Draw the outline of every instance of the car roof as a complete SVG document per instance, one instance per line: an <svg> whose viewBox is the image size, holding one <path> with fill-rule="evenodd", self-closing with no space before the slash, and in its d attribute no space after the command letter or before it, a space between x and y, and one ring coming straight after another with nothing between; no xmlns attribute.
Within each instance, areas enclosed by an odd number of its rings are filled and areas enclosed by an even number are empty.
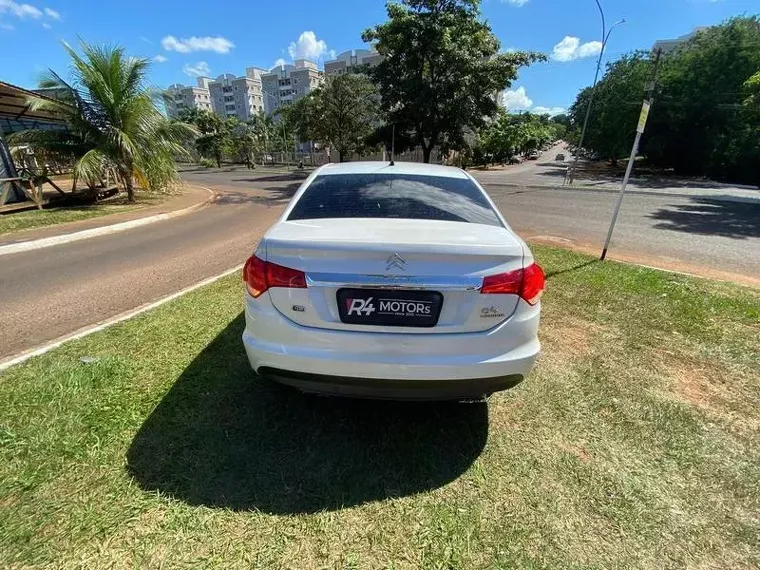
<svg viewBox="0 0 760 570"><path fill-rule="evenodd" d="M452 178L467 179L467 175L460 168L423 163L401 162L395 162L392 167L388 161L361 161L359 162L331 163L323 166L317 171L317 175L373 174L388 174L432 176Z"/></svg>

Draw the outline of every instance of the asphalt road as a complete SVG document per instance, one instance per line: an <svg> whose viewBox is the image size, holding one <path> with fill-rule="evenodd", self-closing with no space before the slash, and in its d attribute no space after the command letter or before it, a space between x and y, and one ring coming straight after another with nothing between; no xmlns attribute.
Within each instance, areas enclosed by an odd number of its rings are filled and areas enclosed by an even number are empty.
<svg viewBox="0 0 760 570"><path fill-rule="evenodd" d="M297 177L275 174L262 175L234 169L220 172L198 171L183 173L187 182L222 190L222 197L216 202L192 214L129 231L0 258L0 289L3 301L0 317L0 359L4 358L153 301L244 262L260 236L275 219L301 181ZM749 281L760 277L760 205L698 200L668 196L637 195L627 197L610 254L661 266L705 272L720 276L730 273ZM511 225L523 235L550 242L569 243L592 250L601 248L615 196L608 193L577 190L521 188L486 183L487 189Z"/></svg>

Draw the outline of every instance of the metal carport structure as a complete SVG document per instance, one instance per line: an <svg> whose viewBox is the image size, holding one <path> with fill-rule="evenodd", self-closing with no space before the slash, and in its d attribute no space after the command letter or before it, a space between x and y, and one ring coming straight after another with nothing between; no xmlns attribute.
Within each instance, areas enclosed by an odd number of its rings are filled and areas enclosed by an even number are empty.
<svg viewBox="0 0 760 570"><path fill-rule="evenodd" d="M19 178L6 143L3 137L11 133L27 129L44 130L58 130L67 128L65 122L53 112L30 109L29 97L48 99L45 95L0 81L0 206L10 203L24 201L28 199L21 187Z"/></svg>

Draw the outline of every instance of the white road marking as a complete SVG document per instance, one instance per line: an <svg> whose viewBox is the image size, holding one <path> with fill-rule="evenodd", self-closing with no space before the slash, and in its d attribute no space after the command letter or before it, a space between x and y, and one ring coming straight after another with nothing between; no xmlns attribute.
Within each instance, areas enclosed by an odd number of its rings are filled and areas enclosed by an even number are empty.
<svg viewBox="0 0 760 570"><path fill-rule="evenodd" d="M244 266L241 264L220 274L203 280L159 300L120 314L102 322L79 330L75 332L61 337L41 346L23 352L0 361L0 372L10 367L23 362L33 357L44 354L56 348L69 341L76 340L105 329L115 324L119 323L156 308L179 297L241 270Z"/></svg>

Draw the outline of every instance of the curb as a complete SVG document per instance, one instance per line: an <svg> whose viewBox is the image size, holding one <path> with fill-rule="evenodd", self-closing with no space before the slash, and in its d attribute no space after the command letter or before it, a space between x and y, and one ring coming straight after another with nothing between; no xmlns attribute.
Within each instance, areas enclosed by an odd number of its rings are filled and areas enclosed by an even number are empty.
<svg viewBox="0 0 760 570"><path fill-rule="evenodd" d="M14 365L19 364L33 357L44 354L60 346L69 341L79 339L152 310L164 304L202 287L213 283L242 269L244 265L238 265L219 274L205 279L156 301L122 313L94 325L88 326L53 340L45 344L22 352L4 359L0 361L0 373Z"/></svg>
<svg viewBox="0 0 760 570"><path fill-rule="evenodd" d="M732 196L723 194L719 195L701 194L689 194L670 192L660 192L645 190L632 190L628 189L625 196L633 196L637 195L646 196L703 199L710 199L719 201L739 203L760 204L760 196L756 197L746 197ZM476 179L483 187L494 186L499 186L515 188L522 188L538 190L575 190L589 192L620 194L620 189L603 188L581 185L566 186L558 185L547 185L525 184L506 182L488 182Z"/></svg>
<svg viewBox="0 0 760 570"><path fill-rule="evenodd" d="M176 211L164 213L119 223L41 239L26 241L0 246L0 256L30 251L105 235L109 235L161 221L170 219L188 214L200 209L215 200L219 194L206 187L193 185L207 191L210 195L206 200Z"/></svg>

